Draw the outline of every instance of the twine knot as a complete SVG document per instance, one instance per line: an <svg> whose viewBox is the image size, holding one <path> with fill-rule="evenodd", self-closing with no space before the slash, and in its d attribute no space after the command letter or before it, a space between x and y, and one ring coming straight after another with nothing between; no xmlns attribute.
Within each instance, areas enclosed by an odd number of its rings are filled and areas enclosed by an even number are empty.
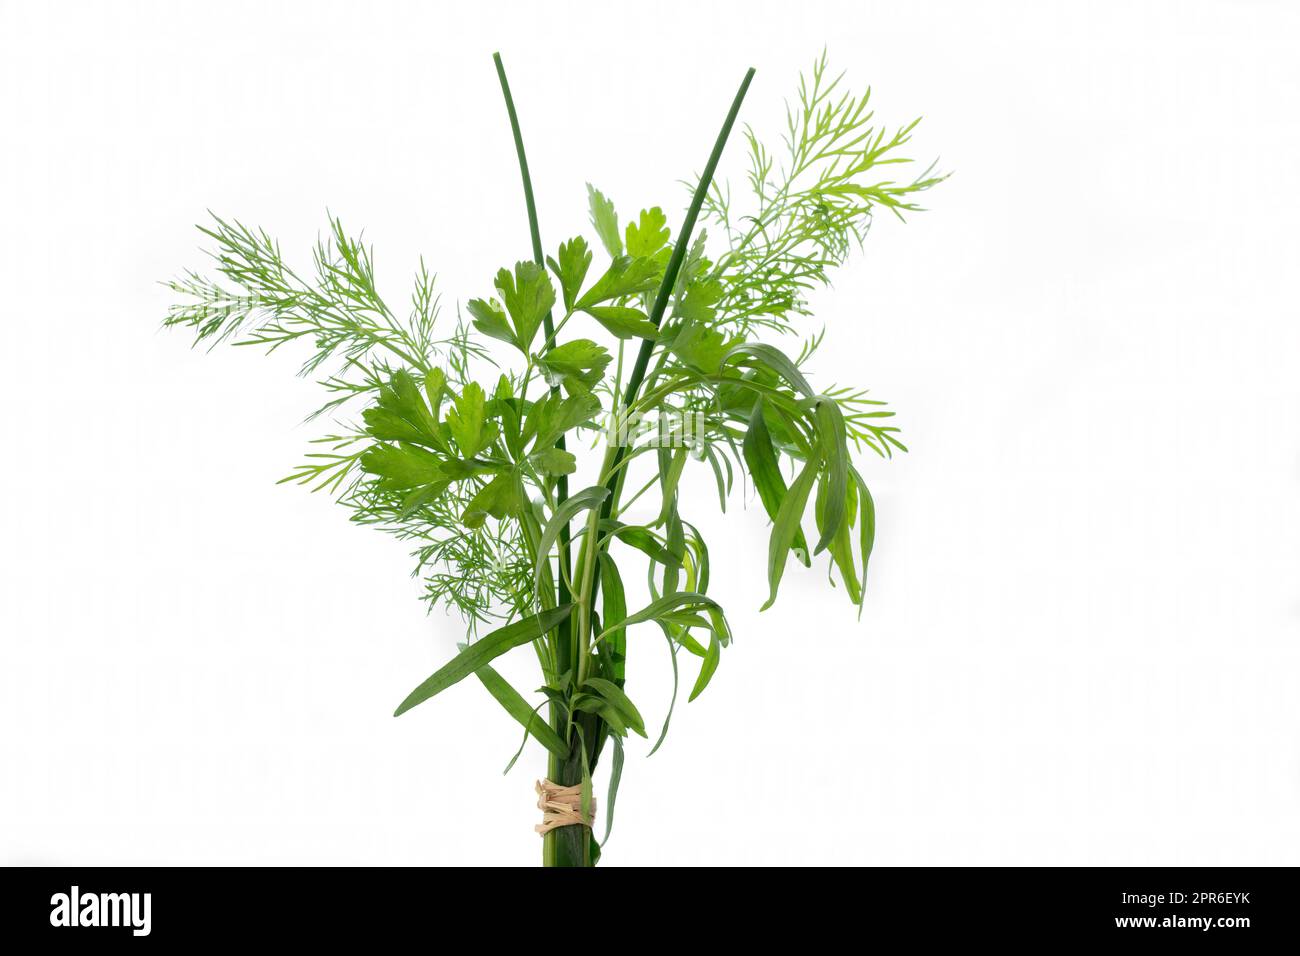
<svg viewBox="0 0 1300 956"><path fill-rule="evenodd" d="M573 825L592 826L592 819L583 817L581 811L582 793L582 785L561 786L547 779L536 781L535 789L538 795L537 808L543 811L543 822L534 826L536 833L544 834L555 828ZM593 796L588 803L590 812L594 817L596 802Z"/></svg>

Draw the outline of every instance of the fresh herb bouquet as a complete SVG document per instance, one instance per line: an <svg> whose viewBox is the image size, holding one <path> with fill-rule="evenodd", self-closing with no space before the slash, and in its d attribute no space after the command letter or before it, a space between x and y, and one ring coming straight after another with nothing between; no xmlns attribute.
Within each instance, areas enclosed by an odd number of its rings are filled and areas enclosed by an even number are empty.
<svg viewBox="0 0 1300 956"><path fill-rule="evenodd" d="M709 594L709 551L678 492L684 468L708 463L724 510L738 471L752 483L772 523L767 569L770 607L790 557L806 565L823 552L851 601L861 605L876 521L871 495L847 448L865 446L885 458L903 447L882 403L848 388L815 389L803 370L822 335L797 335L807 298L865 237L876 209L915 210L914 196L941 181L930 169L903 183L883 178L881 167L910 162L898 155L916 122L887 135L862 97L843 93L823 54L788 105L780 160L747 129L752 210L738 212L713 175L754 73L740 85L675 238L660 207L645 209L622 230L614 206L600 191L588 186L591 223L603 255L580 235L544 254L519 123L499 55L495 60L523 180L533 257L496 272L494 297L472 298L448 335L437 332L438 300L431 275L421 267L406 318L399 317L377 290L371 251L331 217L329 236L317 244L310 278L295 272L268 233L218 218L202 228L224 284L193 272L167 285L184 298L164 321L208 340L275 348L300 341L314 349L301 372L321 374L335 428L287 479L331 492L358 523L377 526L412 544L428 602L455 608L466 618L472 640L400 703L399 715L472 675L548 754L547 779L537 784L546 865L591 866L598 859L591 777L602 755L611 752L605 831L609 831L628 732L646 736L645 719L627 692L625 654L630 629L653 623L666 639L676 686L681 652L697 660L689 700L704 692L732 635L722 608ZM535 704L493 670L492 660L517 647L531 647L541 669ZM648 597L628 602L627 572L634 561L645 567ZM580 445L599 450L599 465L587 480L573 481ZM649 493L659 500L637 521L628 509ZM759 338L796 335L797 355ZM701 215L721 236L713 245L697 222ZM816 531L810 548L804 527L810 513ZM667 733L672 703L653 750Z"/></svg>

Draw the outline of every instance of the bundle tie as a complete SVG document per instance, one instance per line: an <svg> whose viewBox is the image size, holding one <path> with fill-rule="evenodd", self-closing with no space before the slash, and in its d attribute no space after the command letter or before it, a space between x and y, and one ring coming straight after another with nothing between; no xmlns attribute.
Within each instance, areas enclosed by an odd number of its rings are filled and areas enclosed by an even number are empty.
<svg viewBox="0 0 1300 956"><path fill-rule="evenodd" d="M538 795L537 808L543 811L543 822L534 826L536 833L544 834L556 828L573 825L592 826L592 819L586 819L581 815L582 789L581 784L565 787L554 783L547 778L536 782L535 788ZM594 796L590 801L590 810L593 817L596 810L596 802Z"/></svg>

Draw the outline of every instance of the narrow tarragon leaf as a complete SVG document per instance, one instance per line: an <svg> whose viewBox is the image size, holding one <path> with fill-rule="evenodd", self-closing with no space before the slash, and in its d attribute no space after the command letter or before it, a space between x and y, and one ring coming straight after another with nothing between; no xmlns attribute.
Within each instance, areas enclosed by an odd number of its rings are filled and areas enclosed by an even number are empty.
<svg viewBox="0 0 1300 956"><path fill-rule="evenodd" d="M823 397L818 401L815 414L822 455L826 463L826 506L822 533L815 550L818 554L827 547L839 531L845 518L847 494L849 458L847 448L846 431L841 411L833 399Z"/></svg>
<svg viewBox="0 0 1300 956"><path fill-rule="evenodd" d="M702 536L694 525L684 522L684 526L690 530L687 540L687 545L692 555L692 561L694 568L695 585L691 589L703 593L707 593L710 576L710 567L708 547Z"/></svg>
<svg viewBox="0 0 1300 956"><path fill-rule="evenodd" d="M662 509L654 524L664 524L669 520L676 496L678 486L687 458L688 449L684 446L680 446L670 454L667 449L659 449L659 467L661 487Z"/></svg>
<svg viewBox="0 0 1300 956"><path fill-rule="evenodd" d="M815 458L809 460L785 496L775 519L769 545L768 573L770 590L769 598L759 611L768 609L775 601L788 554L800 525L805 507L816 475L818 462Z"/></svg>
<svg viewBox="0 0 1300 956"><path fill-rule="evenodd" d="M611 257L617 258L623 254L622 240L618 228L618 218L612 202L588 182L587 187L589 196L590 218L599 238Z"/></svg>
<svg viewBox="0 0 1300 956"><path fill-rule="evenodd" d="M485 664L476 670L475 674L494 698L501 704L503 708L549 751L562 759L567 759L570 749L549 725L504 678L490 666Z"/></svg>
<svg viewBox="0 0 1300 956"><path fill-rule="evenodd" d="M688 698L688 703L698 697L707 686L716 670L720 659L721 639L715 631L711 636L707 652L703 660L697 680Z"/></svg>
<svg viewBox="0 0 1300 956"><path fill-rule="evenodd" d="M541 612L491 632L468 646L411 692L395 711L394 716L398 716L465 678L507 651L540 638L569 617L573 608L573 604L564 604Z"/></svg>
<svg viewBox="0 0 1300 956"><path fill-rule="evenodd" d="M669 498L669 505L665 533L665 547L675 557L675 565L665 566L663 580L663 592L665 595L679 591L678 581L681 570L685 568L686 554L684 528L677 506L677 497L674 495Z"/></svg>
<svg viewBox="0 0 1300 956"><path fill-rule="evenodd" d="M856 519L857 487L855 483L849 483L845 504L845 518L830 544L830 553L835 566L839 569L852 603L861 605L861 588L854 561L851 535L852 525ZM816 507L816 516L819 529L824 529L828 482L823 478L818 484Z"/></svg>
<svg viewBox="0 0 1300 956"><path fill-rule="evenodd" d="M607 724L610 730L617 735L625 736L628 729L623 715L614 705L598 694L585 692L574 696L569 703L571 709L594 715L598 717Z"/></svg>
<svg viewBox="0 0 1300 956"><path fill-rule="evenodd" d="M616 628L625 628L635 624L658 618L662 614L685 608L696 609L710 608L720 610L722 605L700 592L678 591L663 596L641 610L610 626L607 621L606 635Z"/></svg>
<svg viewBox="0 0 1300 956"><path fill-rule="evenodd" d="M588 677L584 685L592 688L602 697L615 707L624 718L628 727L645 738L644 721L636 707L624 691L611 681L597 677Z"/></svg>
<svg viewBox="0 0 1300 956"><path fill-rule="evenodd" d="M742 445L742 453L761 501L770 518L776 519L782 502L787 494L787 489L764 416L765 404L760 398L755 404ZM792 544L798 558L807 566L810 562L807 545L801 528L797 528Z"/></svg>
<svg viewBox="0 0 1300 956"><path fill-rule="evenodd" d="M865 481L855 468L850 465L850 473L858 489L859 503L859 523L861 562L861 583L864 602L866 588L869 559L874 546L876 523L874 500ZM863 604L859 604L860 614Z"/></svg>
<svg viewBox="0 0 1300 956"><path fill-rule="evenodd" d="M549 556L550 549L558 539L562 528L567 526L570 520L579 513L599 506L609 494L609 489L604 486L592 486L572 495L556 508L554 513L544 529L537 547L537 559L534 569L534 579L539 589L542 569Z"/></svg>
<svg viewBox="0 0 1300 956"><path fill-rule="evenodd" d="M706 655L706 649L692 636L687 628L681 623L688 619L693 620L696 615L688 615L684 618L677 612L670 612L656 618L655 622L661 629L670 641L680 646L695 656L702 658Z"/></svg>
<svg viewBox="0 0 1300 956"><path fill-rule="evenodd" d="M609 621L620 621L627 617L627 606L624 586L616 564L610 556L602 551L599 555L603 599L602 614L603 619ZM615 684L620 687L624 686L626 650L626 629L619 628L611 632L606 641L610 663L610 674Z"/></svg>
<svg viewBox="0 0 1300 956"><path fill-rule="evenodd" d="M621 738L616 735L611 735L613 748L609 783L607 796L606 819L606 833L604 838L601 842L601 847L609 838L613 825L615 803L624 763L624 750Z"/></svg>
<svg viewBox="0 0 1300 956"><path fill-rule="evenodd" d="M730 460L724 456L720 459L711 444L704 444L703 449L703 456L709 463L714 473L720 509L725 514L727 497L730 491L731 477ZM726 466L727 474L724 478L722 464Z"/></svg>
<svg viewBox="0 0 1300 956"><path fill-rule="evenodd" d="M734 346L728 350L724 359L724 363L738 357L755 359L759 365L768 367L785 379L789 384L808 398L817 398L816 394L793 361L778 349L765 343L755 343L751 342Z"/></svg>
<svg viewBox="0 0 1300 956"><path fill-rule="evenodd" d="M616 519L602 519L600 526L601 532L612 536L641 551L654 561L665 566L681 567L680 559L667 549L649 529L640 525L626 525Z"/></svg>
<svg viewBox="0 0 1300 956"><path fill-rule="evenodd" d="M679 683L679 670L677 660L677 646L671 637L666 635L670 651L673 676L673 687L669 707L659 737L647 756L652 756L660 747L666 738L678 693Z"/></svg>

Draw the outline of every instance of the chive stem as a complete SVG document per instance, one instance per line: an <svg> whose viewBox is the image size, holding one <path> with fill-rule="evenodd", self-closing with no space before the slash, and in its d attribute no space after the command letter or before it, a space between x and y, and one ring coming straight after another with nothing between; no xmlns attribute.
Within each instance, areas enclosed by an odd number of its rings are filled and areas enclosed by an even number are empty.
<svg viewBox="0 0 1300 956"><path fill-rule="evenodd" d="M501 56L498 51L493 56L513 135L523 187L534 261L542 268L546 268L530 173L517 114ZM566 525L560 529L559 546L558 603L565 604L571 600L568 582L570 578L570 530ZM551 658L557 662L567 660L570 654L570 624L566 621L558 626ZM544 865L557 866L555 830L544 835ZM560 759L551 754L548 759L548 778L566 785L572 782L562 780L563 770ZM562 504L568 497L568 477L560 474L556 479L556 504ZM563 734L564 715L553 703L550 707L550 722L553 729ZM543 319L546 341L552 341L555 335L552 313L549 309ZM565 437L561 434L554 447L566 450ZM558 386L551 386L552 396L560 394Z"/></svg>

